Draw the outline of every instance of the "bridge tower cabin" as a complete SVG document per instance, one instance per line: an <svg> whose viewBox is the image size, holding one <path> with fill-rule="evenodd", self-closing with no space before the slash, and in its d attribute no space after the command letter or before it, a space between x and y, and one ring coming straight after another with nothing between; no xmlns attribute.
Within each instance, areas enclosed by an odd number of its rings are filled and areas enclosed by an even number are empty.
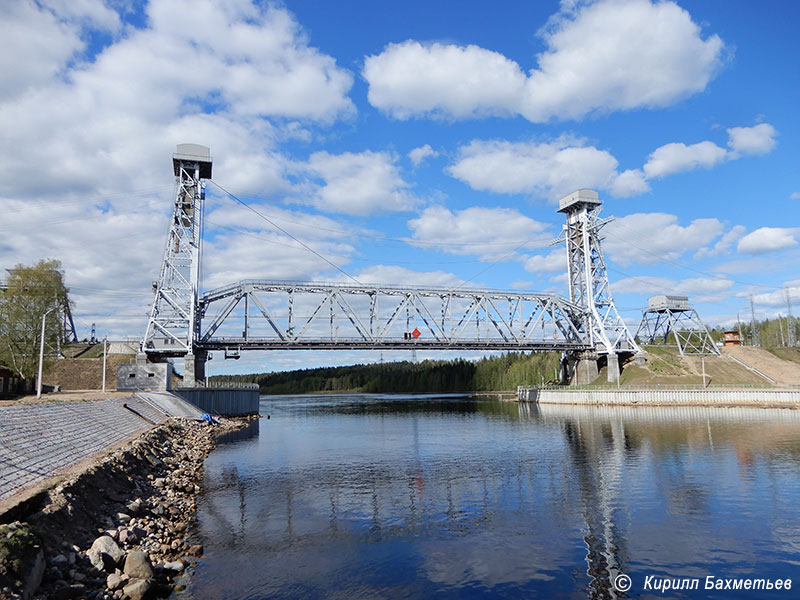
<svg viewBox="0 0 800 600"><path fill-rule="evenodd" d="M194 341L198 338L201 317L198 312L201 240L205 195L205 180L212 178L212 161L209 148L198 144L179 144L173 157L173 167L176 183L176 189L170 226L158 280L153 283L154 299L146 331L137 363L142 365L148 360L154 363L160 363L171 357L184 357L184 386L190 386L203 379L206 357L202 351L196 354Z"/></svg>
<svg viewBox="0 0 800 600"><path fill-rule="evenodd" d="M566 242L569 291L569 300L585 308L583 329L592 349L567 356L567 369L574 372L572 378L578 385L592 382L598 376L598 360L605 358L609 382L617 382L620 376L619 356L642 353L616 309L610 290L605 260L602 252L600 230L614 218L599 219L601 203L595 190L580 189L560 199L558 212L566 214L566 223L559 238L553 243Z"/></svg>

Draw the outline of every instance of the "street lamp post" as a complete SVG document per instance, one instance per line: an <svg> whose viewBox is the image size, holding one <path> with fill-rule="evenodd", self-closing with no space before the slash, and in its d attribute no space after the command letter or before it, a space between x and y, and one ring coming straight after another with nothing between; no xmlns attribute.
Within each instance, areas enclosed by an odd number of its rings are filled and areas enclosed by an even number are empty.
<svg viewBox="0 0 800 600"><path fill-rule="evenodd" d="M42 378L43 360L44 348L45 324L46 316L55 309L55 307L46 311L42 316L41 330L40 347L37 383L37 399L41 397L42 387Z"/></svg>
<svg viewBox="0 0 800 600"><path fill-rule="evenodd" d="M103 360L102 383L102 392L105 393L106 389L106 373L107 351L107 335L103 341Z"/></svg>

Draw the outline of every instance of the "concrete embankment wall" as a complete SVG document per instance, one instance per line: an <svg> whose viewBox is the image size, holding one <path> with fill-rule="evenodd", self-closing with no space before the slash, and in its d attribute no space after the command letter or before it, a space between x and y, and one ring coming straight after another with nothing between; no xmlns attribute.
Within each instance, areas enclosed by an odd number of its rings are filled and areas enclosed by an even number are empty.
<svg viewBox="0 0 800 600"><path fill-rule="evenodd" d="M523 402L535 402L547 404L612 405L690 406L763 406L800 407L800 389L796 390L696 389L586 390L553 389L526 387L519 387L518 392L518 399Z"/></svg>
<svg viewBox="0 0 800 600"><path fill-rule="evenodd" d="M252 389L230 388L211 388L200 387L196 388L181 388L173 389L172 393L178 395L207 413L213 415L236 416L242 415L257 414L259 410L259 392L257 388Z"/></svg>
<svg viewBox="0 0 800 600"><path fill-rule="evenodd" d="M146 430L168 418L165 414L146 402L133 398L88 402L67 402L38 405L16 406L0 408L0 501L47 479L136 433Z"/></svg>

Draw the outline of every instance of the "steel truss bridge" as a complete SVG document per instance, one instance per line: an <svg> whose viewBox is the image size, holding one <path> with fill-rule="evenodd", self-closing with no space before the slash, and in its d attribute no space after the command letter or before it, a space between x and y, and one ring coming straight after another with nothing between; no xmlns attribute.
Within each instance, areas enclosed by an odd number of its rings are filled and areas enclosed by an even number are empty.
<svg viewBox="0 0 800 600"><path fill-rule="evenodd" d="M584 311L580 306L555 295L478 290L435 288L410 288L323 283L307 283L249 280L208 292L199 298L200 315L213 314L213 320L203 328L195 346L207 351L213 350L292 349L412 349L580 350L588 347L581 330Z"/></svg>
<svg viewBox="0 0 800 600"><path fill-rule="evenodd" d="M599 230L612 219L598 219L601 204L594 190L579 190L561 199L558 210L567 217L561 237L553 243L566 243L569 298L548 294L450 288L419 288L384 285L247 280L203 293L200 289L200 260L206 180L211 179L212 163L209 148L194 144L180 144L172 158L177 192L158 281L153 284L154 299L139 358L160 363L170 357L184 357L184 384L203 380L204 365L210 351L224 351L227 358L238 358L240 351L284 349L403 349L560 351L573 358L583 356L594 362L599 355L606 358L610 382L619 379L618 355L641 352L620 316L611 297ZM582 376L586 379L597 373L596 365Z"/></svg>

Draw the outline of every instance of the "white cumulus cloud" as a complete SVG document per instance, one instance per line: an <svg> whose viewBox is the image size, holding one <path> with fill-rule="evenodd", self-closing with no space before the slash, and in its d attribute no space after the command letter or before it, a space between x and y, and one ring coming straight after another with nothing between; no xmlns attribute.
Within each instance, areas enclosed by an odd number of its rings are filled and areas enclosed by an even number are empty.
<svg viewBox="0 0 800 600"><path fill-rule="evenodd" d="M749 254L760 254L794 247L798 245L796 237L800 232L800 228L784 228L762 227L746 235L739 240L737 248L739 252Z"/></svg>
<svg viewBox="0 0 800 600"><path fill-rule="evenodd" d="M261 8L246 0L227 4L210 0L154 0L146 6L147 25L141 28L129 27L124 35L89 57L79 53L86 45L84 19L76 18L76 8L85 5L88 16L98 3L51 3L72 8L67 16L26 2L11 4L16 8L1 19L10 39L21 39L22 54L6 69L0 99L0 193L25 194L62 194L65 188L98 191L118 190L158 180L164 161L178 143L215 140L211 151L237 160L214 170L227 182L245 178L235 171L250 169L249 160L274 148L276 126L293 118L325 124L353 113L354 107L347 95L352 84L352 74L336 66L335 60L312 47L291 14L277 7Z"/></svg>
<svg viewBox="0 0 800 600"><path fill-rule="evenodd" d="M418 147L411 150L408 154L409 158L415 166L419 166L424 161L428 158L439 156L439 152L435 151L429 144L425 144L424 146Z"/></svg>
<svg viewBox="0 0 800 600"><path fill-rule="evenodd" d="M723 58L723 42L716 34L703 38L700 28L686 11L673 2L652 2L648 0L601 0L558 15L541 35L548 49L537 57L538 66L526 74L518 63L494 51L473 45L426 44L413 40L387 46L380 54L366 57L363 74L369 85L368 99L372 105L400 119L429 115L456 118L521 115L532 122L543 122L553 119L579 119L590 113L667 106L691 94L704 90L721 66Z"/></svg>
<svg viewBox="0 0 800 600"><path fill-rule="evenodd" d="M737 157L743 155L756 155L769 153L774 147L776 143L775 139L777 132L773 126L767 123L762 123L752 127L735 127L727 129L729 136L728 145L732 154Z"/></svg>
<svg viewBox="0 0 800 600"><path fill-rule="evenodd" d="M408 190L409 184L402 179L395 155L385 152L346 153L335 155L322 151L311 155L305 168L312 177L324 180L313 192L311 201L319 210L362 216L378 213L397 212L411 210L417 202L416 197Z"/></svg>
<svg viewBox="0 0 800 600"><path fill-rule="evenodd" d="M526 258L524 262L524 267L527 272L561 272L566 271L567 265L566 250L562 249L557 249L545 255L533 255Z"/></svg>
<svg viewBox="0 0 800 600"><path fill-rule="evenodd" d="M510 142L499 140L485 141L475 140L465 146L460 147L457 161L446 169L448 173L477 190L508 194L528 193L556 198L583 187L606 189L616 176L617 161L609 152L590 146L584 146L578 141L562 138L552 142L544 143Z"/></svg>
<svg viewBox="0 0 800 600"><path fill-rule="evenodd" d="M675 260L688 251L695 251L709 244L721 234L724 228L722 223L717 218L697 219L685 226L680 225L676 215L661 213L637 213L616 219L603 229L607 236L603 243L606 253L614 260L624 265L635 263L654 263L664 259Z"/></svg>
<svg viewBox="0 0 800 600"><path fill-rule="evenodd" d="M526 78L518 65L501 54L472 45L464 47L437 43L426 45L410 40L399 44L391 44L379 55L366 57L363 74L369 83L368 99L371 104L400 119L427 113L458 118L474 116L509 115L516 113L515 106L525 85Z"/></svg>
<svg viewBox="0 0 800 600"><path fill-rule="evenodd" d="M418 218L410 220L407 224L413 233L408 243L427 248L435 248L448 253L460 255L477 255L484 258L497 258L510 253L519 247L531 248L542 247L552 238L544 233L549 224L536 221L513 209L501 208L473 207L453 212L443 206L432 206L425 209Z"/></svg>
<svg viewBox="0 0 800 600"><path fill-rule="evenodd" d="M705 141L688 146L682 143L670 143L657 148L650 156L643 169L648 178L660 177L697 168L710 168L725 160L727 151L710 141Z"/></svg>

